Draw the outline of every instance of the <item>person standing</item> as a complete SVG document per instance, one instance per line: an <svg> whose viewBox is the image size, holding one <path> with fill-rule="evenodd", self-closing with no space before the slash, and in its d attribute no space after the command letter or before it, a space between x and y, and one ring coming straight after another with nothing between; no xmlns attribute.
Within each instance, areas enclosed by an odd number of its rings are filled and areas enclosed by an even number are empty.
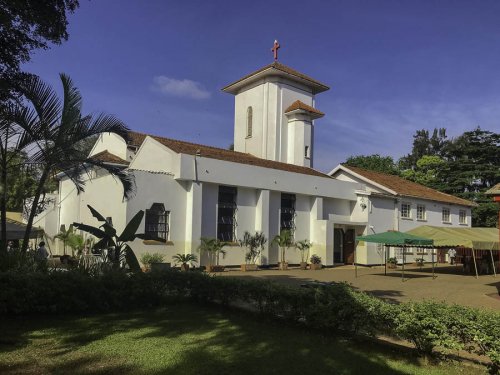
<svg viewBox="0 0 500 375"><path fill-rule="evenodd" d="M40 261L46 261L49 256L49 254L45 247L45 242L41 241L43 242L40 242L36 252L36 258Z"/></svg>
<svg viewBox="0 0 500 375"><path fill-rule="evenodd" d="M457 251L453 248L451 248L448 250L448 254L450 262L451 265L455 264L456 252Z"/></svg>

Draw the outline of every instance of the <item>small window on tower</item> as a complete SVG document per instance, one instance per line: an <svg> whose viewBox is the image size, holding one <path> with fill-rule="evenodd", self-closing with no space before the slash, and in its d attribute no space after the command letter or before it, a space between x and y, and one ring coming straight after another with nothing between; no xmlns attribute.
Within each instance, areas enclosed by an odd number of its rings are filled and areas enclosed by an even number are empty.
<svg viewBox="0 0 500 375"><path fill-rule="evenodd" d="M252 137L252 128L253 114L253 110L251 106L247 108L247 138Z"/></svg>
<svg viewBox="0 0 500 375"><path fill-rule="evenodd" d="M305 158L310 158L310 150L309 146L305 146Z"/></svg>

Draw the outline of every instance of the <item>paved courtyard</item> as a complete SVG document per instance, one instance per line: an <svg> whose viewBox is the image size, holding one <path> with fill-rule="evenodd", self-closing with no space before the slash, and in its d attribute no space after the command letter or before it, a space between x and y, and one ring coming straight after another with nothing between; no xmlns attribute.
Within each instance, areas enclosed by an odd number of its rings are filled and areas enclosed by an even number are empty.
<svg viewBox="0 0 500 375"><path fill-rule="evenodd" d="M356 278L353 266L340 266L332 268L327 268L317 271L294 269L286 271L280 271L275 269L252 272L244 272L233 270L224 272L220 275L236 277L259 277L297 285L315 280L327 282L334 281L345 281L360 289L371 293L387 300L400 301L429 299L477 307L483 307L500 310L500 299L497 295L500 291L500 274L496 278L491 275L481 275L478 280L473 276L463 274L461 266L440 265L436 269L436 279L432 278L432 271L431 267L425 267L421 270L413 266L405 267L405 282L402 282L400 267L396 270L389 269L386 277L384 273L384 267L358 267L358 277Z"/></svg>

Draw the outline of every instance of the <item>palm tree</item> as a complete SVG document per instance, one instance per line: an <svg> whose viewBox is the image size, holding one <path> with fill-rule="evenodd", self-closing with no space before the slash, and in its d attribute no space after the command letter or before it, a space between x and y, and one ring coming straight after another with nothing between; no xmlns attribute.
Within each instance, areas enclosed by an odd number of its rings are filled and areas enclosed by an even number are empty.
<svg viewBox="0 0 500 375"><path fill-rule="evenodd" d="M71 224L67 230L66 230L64 225L61 225L60 232L56 235L53 237L60 240L63 242L63 253L65 257L66 255L66 249L67 245L71 240L71 239L74 234L72 225ZM73 255L74 257L74 252Z"/></svg>
<svg viewBox="0 0 500 375"><path fill-rule="evenodd" d="M12 106L3 115L5 121L22 130L29 139L31 148L28 163L39 167L40 174L29 213L22 249L25 251L28 245L29 237L40 201L45 182L59 172L74 182L78 192L84 191L83 174L95 166L102 168L120 179L123 185L125 198L129 198L133 193L135 188L133 177L122 168L108 165L102 162L88 157L86 152L79 145L88 138L107 132L119 135L126 139L128 130L124 123L115 117L110 115L100 114L96 116L82 114L82 97L68 75L60 74L63 90L63 100L59 99L56 92L38 77L33 75L29 76L16 85L17 91L22 95L23 101Z"/></svg>
<svg viewBox="0 0 500 375"><path fill-rule="evenodd" d="M308 256L309 254L309 250L312 246L312 243L308 242L310 241L306 239L305 240L299 241L295 244L295 246L301 253L301 266L303 266L303 263L307 263Z"/></svg>
<svg viewBox="0 0 500 375"><path fill-rule="evenodd" d="M227 243L215 238L207 238L204 237L200 238L201 243L198 248L199 254L208 254L208 266L211 268L214 262L218 267L219 263L219 259L220 255L225 256L226 252L223 248Z"/></svg>
<svg viewBox="0 0 500 375"><path fill-rule="evenodd" d="M197 262L197 258L196 255L192 254L177 254L172 257L173 261L174 260L175 264L181 263L181 270L187 271L189 269L189 265L192 265Z"/></svg>
<svg viewBox="0 0 500 375"><path fill-rule="evenodd" d="M37 133L32 134L15 125L8 115L13 112L14 104L10 103L4 104L0 106L0 223L0 254L6 254L7 248L6 218L7 206L7 186L9 173L17 173L24 168L18 163L22 158L17 157L24 153L30 144L38 140L40 135Z"/></svg>
<svg viewBox="0 0 500 375"><path fill-rule="evenodd" d="M275 236L272 242L272 244L277 244L281 251L280 262L280 269L287 269L286 260L286 250L291 247L293 246L293 238L292 234L290 230L281 230L280 234Z"/></svg>

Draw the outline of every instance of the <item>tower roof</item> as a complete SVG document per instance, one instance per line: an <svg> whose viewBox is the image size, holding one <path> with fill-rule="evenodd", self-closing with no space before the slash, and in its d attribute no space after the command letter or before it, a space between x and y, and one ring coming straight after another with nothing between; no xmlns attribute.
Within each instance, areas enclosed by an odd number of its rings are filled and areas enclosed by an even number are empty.
<svg viewBox="0 0 500 375"><path fill-rule="evenodd" d="M279 62L276 61L250 74L249 74L234 82L224 87L222 90L231 94L235 94L243 87L260 79L271 76L283 77L302 84L310 88L313 94L320 93L329 90L329 87L322 83Z"/></svg>
<svg viewBox="0 0 500 375"><path fill-rule="evenodd" d="M299 100L298 100L294 102L285 110L285 113L289 113L297 111L304 111L310 114L314 119L320 118L324 116L324 113L313 107L306 104Z"/></svg>

